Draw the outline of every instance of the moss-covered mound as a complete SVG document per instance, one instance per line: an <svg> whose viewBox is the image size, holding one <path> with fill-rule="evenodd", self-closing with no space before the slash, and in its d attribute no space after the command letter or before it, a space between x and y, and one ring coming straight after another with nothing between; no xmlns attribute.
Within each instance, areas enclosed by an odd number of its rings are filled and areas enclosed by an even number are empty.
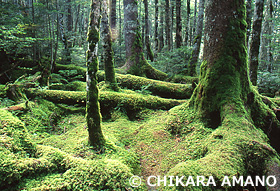
<svg viewBox="0 0 280 191"><path fill-rule="evenodd" d="M129 188L129 179L134 171L133 167L137 167L137 163L135 155L129 153L125 150L116 146L108 141L106 148L106 152L101 156L94 152L88 147L86 141L83 145L90 154L91 159L75 157L68 153L64 152L59 149L49 146L37 145L32 142L23 122L6 110L0 109L0 119L1 124L0 129L0 133L1 137L0 142L0 189L5 191L20 190L96 190L124 190ZM128 163L127 160L129 160L130 166L123 163Z"/></svg>

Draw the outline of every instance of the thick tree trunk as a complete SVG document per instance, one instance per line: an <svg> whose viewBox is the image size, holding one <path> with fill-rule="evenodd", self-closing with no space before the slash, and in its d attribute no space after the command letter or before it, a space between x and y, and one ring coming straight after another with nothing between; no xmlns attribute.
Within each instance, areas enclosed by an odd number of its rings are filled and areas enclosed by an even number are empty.
<svg viewBox="0 0 280 191"><path fill-rule="evenodd" d="M181 10L181 0L176 0L176 48L180 48L182 45L182 25Z"/></svg>
<svg viewBox="0 0 280 191"><path fill-rule="evenodd" d="M118 1L114 0L111 0L111 4L110 15L110 23L112 31L115 31L116 29L117 18L116 11L116 2Z"/></svg>
<svg viewBox="0 0 280 191"><path fill-rule="evenodd" d="M109 23L108 15L108 11L107 0L102 0L102 28L103 43L104 53L105 73L105 80L115 92L119 90L115 76L114 57L114 53L112 47L112 35Z"/></svg>
<svg viewBox="0 0 280 191"><path fill-rule="evenodd" d="M128 72L128 73L140 76L145 76L149 78L155 79L159 79L164 80L167 76L166 74L155 69L147 62L143 54L142 41L139 24L137 18L138 18L138 14L137 1L131 0L124 0L124 21L125 25L124 28L125 38L126 58L126 62L125 64L122 68Z"/></svg>
<svg viewBox="0 0 280 191"><path fill-rule="evenodd" d="M148 1L146 0L144 0L145 14L145 41L147 52L148 57L153 63L154 59L154 54L151 47L150 41L150 37L149 32L150 32L149 23L149 19L148 15L149 15L148 5Z"/></svg>
<svg viewBox="0 0 280 191"><path fill-rule="evenodd" d="M197 75L196 68L198 62L200 51L201 42L203 31L204 10L204 5L205 1L204 0L200 0L199 5L198 21L197 26L195 37L194 41L193 46L192 54L190 59L187 71L187 75L191 76L195 76Z"/></svg>
<svg viewBox="0 0 280 191"><path fill-rule="evenodd" d="M101 118L99 102L98 103L99 91L97 86L97 82L98 60L98 42L100 37L99 33L100 25L100 0L92 0L91 4L90 15L90 20L88 32L88 36L87 65L87 92L86 117L89 135L89 141L90 145L96 149L100 149L105 145L105 140L101 128Z"/></svg>
<svg viewBox="0 0 280 191"><path fill-rule="evenodd" d="M252 38L250 46L249 62L250 64L250 78L253 85L257 85L257 75L259 63L259 53L261 33L262 25L262 21L264 4L264 0L256 0L255 5L254 16L252 30Z"/></svg>
<svg viewBox="0 0 280 191"><path fill-rule="evenodd" d="M230 177L237 176L246 176L250 175L254 180L256 176L271 175L275 171L279 172L279 158L277 152L268 145L267 134L270 139L272 145L279 151L279 123L272 109L265 105L262 98L251 84L249 79L247 59L246 32L246 23L245 19L246 12L244 0L230 0L224 1L212 0L208 0L205 13L205 30L203 62L201 69L200 81L192 96L189 104L185 104L170 111L170 116L174 115L173 120L169 121L170 126L169 129L174 132L185 132L185 136L186 140L196 139L195 134L205 133L207 136L200 139L198 147L201 148L200 153L196 159L180 163L168 173L169 175L200 176L213 176L222 181L225 175ZM252 187L248 190L262 190L262 187ZM205 190L201 187L194 187L198 190ZM235 186L234 190L242 190Z"/></svg>
<svg viewBox="0 0 280 191"><path fill-rule="evenodd" d="M171 50L172 46L171 48L171 32L170 28L171 30L170 14L170 0L165 0L165 23L166 39L166 45L168 46L168 50Z"/></svg>

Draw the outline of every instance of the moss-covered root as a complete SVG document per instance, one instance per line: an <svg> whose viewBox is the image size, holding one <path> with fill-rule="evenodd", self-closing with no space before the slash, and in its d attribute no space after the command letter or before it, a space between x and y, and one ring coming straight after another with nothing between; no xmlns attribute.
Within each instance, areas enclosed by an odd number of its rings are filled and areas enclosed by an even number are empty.
<svg viewBox="0 0 280 191"><path fill-rule="evenodd" d="M241 111L234 106L229 104L223 108L226 114L224 116L220 126L214 130L203 127L203 123L198 120L188 124L186 128L188 133L185 138L187 140L197 139L195 132L191 133L198 126L202 126L202 131L204 135L203 139L198 141L194 141L192 147L197 148L194 153L196 153L192 160L191 160L177 164L174 168L169 171L168 175L173 176L185 176L186 178L184 184L186 183L189 176L193 176L195 182L195 186L189 185L187 190L214 190L218 188L225 190L232 190L253 189L262 190L265 188L263 187L250 184L243 186L239 183L235 186L227 184L221 185L225 177L227 175L232 183L233 177L240 178L242 175L245 179L243 183L244 185L247 177L250 175L255 183L255 176L266 176L279 174L279 158L276 151L269 145L267 136L263 131L255 127L251 120L247 120L249 119L245 109ZM173 114L184 115L188 118L183 120L190 122L194 115L190 110L185 110L184 107L177 109L178 107L173 109L168 113ZM209 187L205 187L200 183L197 187L196 176L204 176L208 179L212 175L216 184L215 188L211 183ZM186 187L177 186L176 190L186 190ZM208 180L204 181L205 185ZM183 119L178 120L182 121Z"/></svg>
<svg viewBox="0 0 280 191"><path fill-rule="evenodd" d="M81 158L77 158L63 152L58 149L51 147L38 145L37 149L36 158L17 158L13 155L9 154L0 155L2 165L0 168L0 185L1 190L11 190L11 186L17 190L23 187L34 190L109 190L123 190L127 187L129 187L128 183L128 179L132 176L131 169L120 161L119 160L105 159L86 160ZM37 182L33 179L36 183L32 186L32 181L25 182L24 178L29 176L34 176L40 178ZM52 178L43 178L50 175L52 175ZM17 185L19 181L19 185Z"/></svg>
<svg viewBox="0 0 280 191"><path fill-rule="evenodd" d="M187 99L191 97L194 87L190 84L180 84L161 81L149 79L142 77L126 74L128 75L118 74L116 76L120 87L135 90L146 90L150 91L153 95L159 96L164 98L183 99ZM104 72L100 71L97 75L98 75L98 80L103 82L104 78Z"/></svg>
<svg viewBox="0 0 280 191"><path fill-rule="evenodd" d="M153 109L158 109L167 110L175 106L186 102L186 100L182 100L166 99L150 95L146 95L135 93L128 90L124 92L102 91L100 92L100 96L99 101L101 106L101 110L105 109L112 109L117 107L126 109L128 111L132 111L139 110L144 108ZM29 97L34 97L38 96L45 99L52 101L56 103L64 103L72 105L77 104L81 105L85 105L86 96L86 92L63 91L55 90L46 90L30 89L25 91Z"/></svg>

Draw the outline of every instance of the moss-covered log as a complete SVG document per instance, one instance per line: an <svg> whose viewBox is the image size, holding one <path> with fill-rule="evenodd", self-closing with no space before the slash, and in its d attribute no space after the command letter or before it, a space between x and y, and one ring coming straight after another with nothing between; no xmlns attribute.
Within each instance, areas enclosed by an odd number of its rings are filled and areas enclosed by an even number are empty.
<svg viewBox="0 0 280 191"><path fill-rule="evenodd" d="M116 77L117 81L120 87L135 90L141 90L144 88L149 91L154 95L155 95L166 98L181 99L187 99L191 97L194 88L193 85L189 84L183 84L173 83L156 80L148 79L144 77L142 77L126 74L128 75L122 74L118 74L117 72ZM83 75L85 79L86 72L86 68L81 67L73 65L62 65L58 64L57 67L60 70L76 70L79 75ZM105 81L105 72L103 71L98 71L97 75L98 77L98 81ZM191 79L187 79L187 81L194 84L194 82L198 82L197 78L193 77L189 78ZM176 77L175 81L178 82L182 81L186 81L186 78L182 76L183 77Z"/></svg>
<svg viewBox="0 0 280 191"><path fill-rule="evenodd" d="M126 109L128 111L139 110L144 108L153 109L158 109L167 110L186 101L184 100L165 99L150 95L144 95L132 92L128 90L125 92L101 91L99 101L101 106L101 110L114 108L118 107ZM86 99L86 92L65 91L55 90L46 90L30 89L26 91L28 97L34 97L38 96L45 99L52 101L56 103L62 103L74 105L74 104L85 105Z"/></svg>
<svg viewBox="0 0 280 191"><path fill-rule="evenodd" d="M187 99L191 97L194 87L190 84L180 84L161 81L149 79L132 75L126 74L128 75L118 74L116 76L120 87L135 90L146 90L150 91L153 95L159 96L164 98L183 99ZM104 72L100 72L99 71L98 76L99 81L103 81L104 79Z"/></svg>

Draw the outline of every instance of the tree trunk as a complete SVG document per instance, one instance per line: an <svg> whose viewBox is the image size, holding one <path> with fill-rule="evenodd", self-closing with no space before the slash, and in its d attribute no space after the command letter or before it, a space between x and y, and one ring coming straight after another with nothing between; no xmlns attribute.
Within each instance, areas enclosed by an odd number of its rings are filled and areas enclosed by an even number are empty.
<svg viewBox="0 0 280 191"><path fill-rule="evenodd" d="M159 52L163 49L164 45L164 16L163 16L164 14L163 1L161 1L161 5L160 8L161 6L160 13L160 24L159 39L159 49L158 47Z"/></svg>
<svg viewBox="0 0 280 191"><path fill-rule="evenodd" d="M155 54L158 52L159 48L159 40L158 31L159 19L158 14L159 16L159 7L158 3L159 4L158 0L155 0L155 31L154 35L155 47Z"/></svg>
<svg viewBox="0 0 280 191"><path fill-rule="evenodd" d="M189 62L188 71L187 75L191 76L195 76L197 75L196 68L198 62L200 50L202 36L203 30L204 11L204 5L205 1L204 0L200 0L199 5L199 7L198 20L196 33L194 41L193 46L192 54Z"/></svg>
<svg viewBox="0 0 280 191"><path fill-rule="evenodd" d="M151 47L150 43L149 30L150 32L149 24L149 20L148 13L149 15L148 5L148 1L146 0L144 0L145 14L145 42L147 51L147 55L149 59L153 62L154 60L154 54Z"/></svg>
<svg viewBox="0 0 280 191"><path fill-rule="evenodd" d="M98 60L98 47L100 23L100 0L92 0L91 4L90 15L90 21L88 31L88 37L87 42L88 40L87 61L87 94L86 117L89 135L89 141L90 145L99 150L103 147L105 143L105 139L102 132L101 127L101 119L100 108L98 99L99 95L99 91L97 86L97 82Z"/></svg>
<svg viewBox="0 0 280 191"><path fill-rule="evenodd" d="M266 5L264 20L262 26L261 38L260 47L260 52L259 57L261 64L260 63L260 68L264 71L272 72L272 66L271 68L272 62L272 56L271 49L270 44L271 46L271 41L270 37L272 34L272 17L273 7L272 2L271 0L267 0Z"/></svg>
<svg viewBox="0 0 280 191"><path fill-rule="evenodd" d="M110 27L109 23L108 14L108 9L107 0L102 0L102 29L103 43L104 53L105 73L105 81L111 86L109 87L115 91L119 91L119 90L115 76L114 57L114 53L112 47L112 36Z"/></svg>
<svg viewBox="0 0 280 191"><path fill-rule="evenodd" d="M181 19L182 21L181 14L181 0L176 0L176 48L180 48L182 45L182 24Z"/></svg>
<svg viewBox="0 0 280 191"><path fill-rule="evenodd" d="M261 29L262 29L262 20L263 14L264 0L256 0L255 5L254 16L252 30L252 37L250 47L249 59L250 67L250 78L253 85L257 85L257 75L259 63L259 54Z"/></svg>
<svg viewBox="0 0 280 191"><path fill-rule="evenodd" d="M251 175L254 180L256 175L260 176L272 174L274 170L279 172L279 159L277 152L268 145L267 134L270 139L272 144L279 152L279 136L280 132L279 123L272 109L265 105L262 98L251 84L249 79L247 59L246 32L246 23L245 19L246 12L244 0L230 0L224 1L212 0L208 0L206 5L205 18L205 30L203 61L199 83L193 94L189 104L185 104L170 111L170 116L174 115L173 120L166 122L171 125L167 128L176 132L180 131L185 133L186 140L198 139L196 133L208 134L199 140L200 153L196 159L180 163L173 169L169 171L168 175L203 176L213 176L222 181L225 175L230 177L237 176L246 176ZM253 186L248 190L262 190L263 188L254 188ZM204 188L194 187L198 190L204 190Z"/></svg>
<svg viewBox="0 0 280 191"><path fill-rule="evenodd" d="M187 0L187 12L186 27L185 42L186 47L188 44L189 38L190 24L190 0Z"/></svg>
<svg viewBox="0 0 280 191"><path fill-rule="evenodd" d="M114 0L111 0L111 4L110 15L110 22L113 38L113 40L115 40L117 35L117 30L116 25L117 21L116 8L116 2L118 1Z"/></svg>
<svg viewBox="0 0 280 191"><path fill-rule="evenodd" d="M252 0L247 0L246 5L246 15L247 31L247 39L246 37L247 41L247 45L249 48L249 40L251 31L251 27L252 13Z"/></svg>
<svg viewBox="0 0 280 191"><path fill-rule="evenodd" d="M126 57L126 61L125 66L121 67L129 73L140 76L145 76L149 78L156 79L164 79L168 76L166 74L155 69L147 62L145 58L143 53L142 42L139 24L137 19L138 17L137 1L131 0L124 0L124 21L125 25L124 27L125 39Z"/></svg>
<svg viewBox="0 0 280 191"><path fill-rule="evenodd" d="M168 50L171 50L171 32L170 28L171 30L170 15L170 0L165 0L165 23L166 27L165 25L166 35L166 41L168 48Z"/></svg>

